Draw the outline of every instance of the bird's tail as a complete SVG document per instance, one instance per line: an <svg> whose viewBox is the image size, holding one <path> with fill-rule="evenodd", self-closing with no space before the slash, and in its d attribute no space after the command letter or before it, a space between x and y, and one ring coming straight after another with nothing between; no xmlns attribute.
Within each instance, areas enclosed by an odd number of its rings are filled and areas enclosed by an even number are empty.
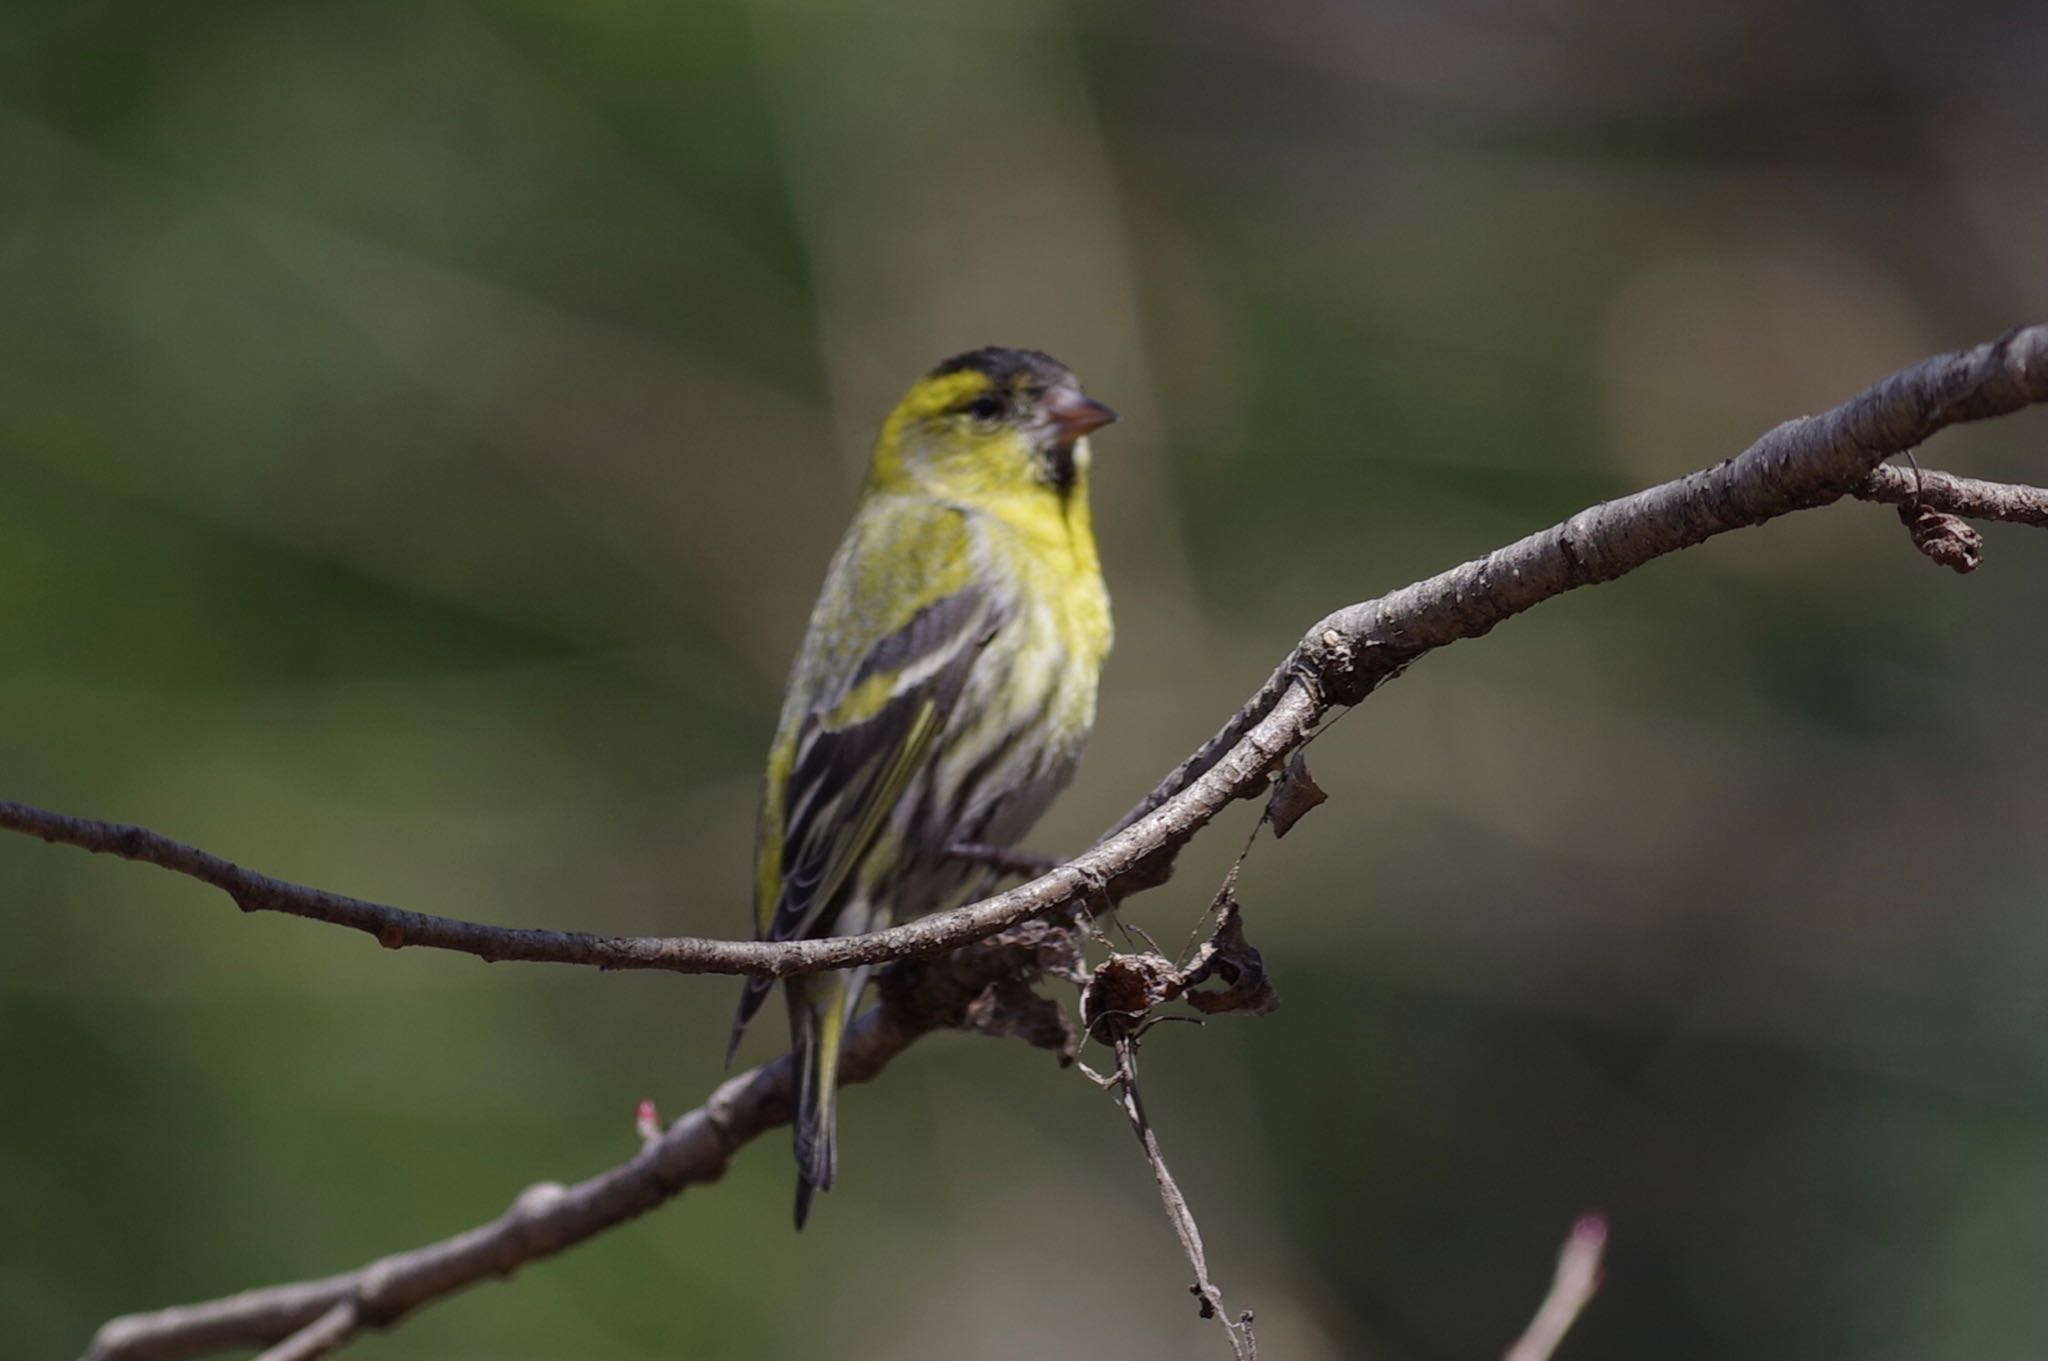
<svg viewBox="0 0 2048 1361"><path fill-rule="evenodd" d="M798 1172L794 1219L798 1230L805 1226L813 1193L831 1188L836 1171L836 1097L841 1047L845 1030L866 983L869 970L865 968L792 978L786 982L798 1079L793 1122L795 1156Z"/></svg>
<svg viewBox="0 0 2048 1361"><path fill-rule="evenodd" d="M743 992L738 1006L725 1057L725 1066L729 1070L746 1027L760 1008L773 985L773 979L750 977L744 980Z"/></svg>

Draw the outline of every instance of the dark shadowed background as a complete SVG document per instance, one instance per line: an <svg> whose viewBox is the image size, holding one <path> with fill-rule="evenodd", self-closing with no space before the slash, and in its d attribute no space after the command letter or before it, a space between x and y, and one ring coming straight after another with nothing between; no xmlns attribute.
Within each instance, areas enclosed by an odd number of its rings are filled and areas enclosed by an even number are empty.
<svg viewBox="0 0 2048 1361"><path fill-rule="evenodd" d="M1323 611L1429 574L1608 496L1706 464L1914 359L2048 315L2048 16L2039 5L1498 3L742 4L641 0L185 4L12 0L0 18L0 796L154 826L274 874L504 924L743 935L753 799L786 667L881 413L921 368L978 343L1045 347L1127 417L1097 440L1098 515L1120 626L1093 753L1039 843L1074 850L1216 726ZM2048 879L2046 537L1993 528L1985 570L1965 581L1917 558L1889 509L1851 504L1720 540L1425 661L1315 747L1330 805L1247 863L1242 893L1285 1000L1275 1016L1160 1031L1146 1053L1150 1102L1232 1304L1254 1307L1271 1358L1495 1356L1528 1318L1575 1213L1613 1217L1608 1283L1567 1357L2020 1358L2048 1350ZM345 1268L488 1218L530 1180L581 1177L629 1154L637 1099L677 1113L714 1084L735 981L477 963L232 907L163 873L8 838L0 857L0 1353L69 1356L108 1314ZM846 1101L842 1183L795 1238L780 1137L651 1218L357 1344L377 1359L1218 1357L1130 1136L1107 1097L1024 1046L941 1036ZM2038 482L2048 420L2037 412L1941 438L1930 463ZM1192 927L1253 812L1243 807L1132 918L1174 944Z"/></svg>

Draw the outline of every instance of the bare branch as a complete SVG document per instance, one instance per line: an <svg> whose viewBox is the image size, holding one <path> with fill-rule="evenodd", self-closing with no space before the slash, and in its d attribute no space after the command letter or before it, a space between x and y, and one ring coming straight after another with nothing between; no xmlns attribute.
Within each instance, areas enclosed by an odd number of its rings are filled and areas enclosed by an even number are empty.
<svg viewBox="0 0 2048 1361"><path fill-rule="evenodd" d="M1851 494L1861 500L1904 506L1916 505L1970 519L1998 521L2048 528L2048 488L1992 482L1929 469L1917 471L1884 463L1872 469L1868 479Z"/></svg>
<svg viewBox="0 0 2048 1361"><path fill-rule="evenodd" d="M1327 616L1221 731L1158 785L1102 842L1061 869L977 904L869 935L772 944L505 929L421 914L274 880L149 831L0 802L0 827L160 866L220 888L246 910L278 910L367 931L392 948L414 944L501 959L769 976L936 955L1000 933L1039 914L1100 910L1163 879L1177 851L1235 799L1256 797L1334 708L1355 703L1431 650L1486 633L1499 623L1565 591L1608 580L1716 535L1878 488L1877 466L1951 424L1999 415L2048 399L2048 327L2033 326L1967 351L1931 358L1901 371L1829 412L1777 426L1736 459L1579 513L1565 522L1427 580ZM377 1327L463 1286L560 1251L719 1174L736 1147L787 1118L791 1071L787 1058L730 1081L631 1160L574 1187L534 1187L497 1220L442 1242L337 1276L109 1322L89 1355L99 1361L166 1361L236 1346L275 1345L354 1300L355 1327ZM857 1023L848 1040L842 1080L864 1081L927 1030L956 1023L994 978L1023 979L1071 952L1046 946L1062 929L1037 923L947 961L900 966L913 978Z"/></svg>
<svg viewBox="0 0 2048 1361"><path fill-rule="evenodd" d="M1426 653L1457 641L1482 636L1504 620L1571 589L1607 581L1714 536L1836 501L1867 485L1883 460L1910 451L1947 426L2002 415L2048 400L2048 325L2032 325L1971 349L1929 358L1899 371L1826 413L1781 423L1733 459L1674 481L1586 509L1560 524L1391 594L1337 611L1310 629L1300 645L1220 731L1125 815L1118 827L1135 826L1230 751L1296 687L1305 684L1330 705L1354 704Z"/></svg>
<svg viewBox="0 0 2048 1361"><path fill-rule="evenodd" d="M1110 1043L1117 1060L1116 1071L1105 1079L1088 1074L1102 1085L1116 1092L1122 1109L1153 1172L1163 1206L1196 1278L1189 1291L1196 1298L1201 1318L1216 1320L1228 1337L1235 1361L1258 1361L1252 1311L1246 1310L1233 1320L1225 1310L1220 1290L1209 1275L1204 1246L1194 1215L1164 1159L1157 1136L1144 1109L1135 1065L1141 1026L1120 1026Z"/></svg>
<svg viewBox="0 0 2048 1361"><path fill-rule="evenodd" d="M1162 881L1179 849L1233 800L1262 793L1269 774L1304 743L1332 708L1356 703L1430 650L1486 633L1499 623L1571 589L1609 580L1713 536L1833 502L1872 486L1873 472L1884 459L1911 450L1950 424L2002 415L2048 399L2048 326L2031 326L1969 350L1922 360L1824 414L1786 422L1722 465L1581 511L1570 520L1400 591L1337 611L1320 622L1222 730L1159 784L1102 842L1059 869L978 903L868 934L770 943L683 937L626 937L489 926L397 908L274 879L143 828L64 815L0 801L0 827L173 870L221 889L246 911L275 910L366 931L390 949L416 945L506 960L773 977L941 954L1042 914L1104 910L1126 895Z"/></svg>
<svg viewBox="0 0 2048 1361"><path fill-rule="evenodd" d="M1101 912L1129 893L1164 880L1160 867L1234 799L1262 787L1268 769L1307 738L1323 709L1304 691L1298 691L1253 726L1235 750L1154 813L1056 870L981 902L865 935L769 942L680 937L629 937L493 926L407 910L272 878L142 827L104 822L0 800L0 828L168 869L223 890L245 911L276 911L367 932L389 949L420 946L471 954L484 959L562 963L597 967L780 977L828 969L939 955L983 939L1033 917L1078 909Z"/></svg>
<svg viewBox="0 0 2048 1361"><path fill-rule="evenodd" d="M505 1276L653 1209L691 1185L718 1180L738 1148L790 1119L793 1065L786 1056L722 1083L702 1106L682 1116L631 1159L573 1186L542 1182L526 1189L497 1219L436 1243L379 1259L353 1271L321 1279L251 1290L210 1302L115 1318L100 1329L84 1361L177 1361L228 1349L270 1345L315 1331L341 1329L320 1351L336 1345L355 1329L386 1327L411 1311L486 1279ZM1047 928L1030 927L970 949L944 966L885 981L883 1003L867 1012L848 1032L841 1062L841 1083L865 1083L915 1040L934 1029L959 1024L983 990L1040 970ZM316 1356L319 1351L278 1352L279 1356ZM337 1322L344 1307L352 1320L346 1330Z"/></svg>
<svg viewBox="0 0 2048 1361"><path fill-rule="evenodd" d="M1106 1078L1081 1065L1081 1071L1098 1085L1114 1092L1152 1170L1161 1201L1196 1278L1190 1288L1202 1318L1216 1320L1228 1338L1235 1361L1258 1361L1252 1311L1230 1317L1209 1271L1202 1236L1190 1206L1165 1161L1155 1129L1144 1108L1137 1070L1137 1054L1143 1034L1164 1018L1157 1009L1174 1001L1184 1001L1206 1014L1264 1015L1278 1006L1278 997L1267 980L1258 951L1245 939L1235 891L1250 844L1249 840L1221 884L1210 910L1217 929L1183 968L1155 951L1112 954L1085 979L1079 1007L1088 1036L1109 1047L1117 1063ZM1199 985L1219 975L1229 981L1224 991L1195 991Z"/></svg>
<svg viewBox="0 0 2048 1361"><path fill-rule="evenodd" d="M256 1361L315 1361L341 1345L360 1327L361 1319L357 1300L351 1296L338 1302L315 1320L262 1353Z"/></svg>
<svg viewBox="0 0 2048 1361"><path fill-rule="evenodd" d="M1565 1335L1597 1291L1601 1282L1601 1264L1608 1234L1607 1222L1599 1216L1586 1214L1575 1223L1560 1252L1552 1284L1524 1335L1505 1353L1504 1361L1549 1361Z"/></svg>

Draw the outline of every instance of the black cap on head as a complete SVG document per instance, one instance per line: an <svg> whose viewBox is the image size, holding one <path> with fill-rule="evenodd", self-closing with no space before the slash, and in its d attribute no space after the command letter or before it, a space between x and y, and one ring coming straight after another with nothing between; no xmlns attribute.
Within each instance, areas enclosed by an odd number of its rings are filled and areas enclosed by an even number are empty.
<svg viewBox="0 0 2048 1361"><path fill-rule="evenodd" d="M938 377L965 371L978 372L988 377L992 386L1001 389L1011 388L1021 379L1035 380L1039 385L1048 387L1071 381L1073 376L1068 369L1050 356L1038 351L1003 347L984 347L953 356L936 367L929 376Z"/></svg>

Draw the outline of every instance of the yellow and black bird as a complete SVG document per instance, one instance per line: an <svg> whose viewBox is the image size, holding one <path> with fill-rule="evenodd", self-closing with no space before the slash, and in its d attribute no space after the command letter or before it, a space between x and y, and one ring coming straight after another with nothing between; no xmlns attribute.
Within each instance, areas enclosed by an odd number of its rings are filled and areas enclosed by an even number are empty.
<svg viewBox="0 0 2048 1361"><path fill-rule="evenodd" d="M948 851L963 842L1009 847L1023 837L1071 776L1094 722L1098 679L1113 633L1088 507L1089 433L1115 419L1113 411L1083 394L1069 369L1038 351L986 347L950 358L914 384L884 422L855 515L829 569L792 672L768 763L757 838L755 936L772 941L861 933L955 904L975 870ZM832 1186L836 1168L834 1103L841 1040L868 978L865 968L791 978L785 983L800 1077L795 1110L796 1225L803 1226L814 1191ZM751 978L740 1002L733 1045L773 984Z"/></svg>

